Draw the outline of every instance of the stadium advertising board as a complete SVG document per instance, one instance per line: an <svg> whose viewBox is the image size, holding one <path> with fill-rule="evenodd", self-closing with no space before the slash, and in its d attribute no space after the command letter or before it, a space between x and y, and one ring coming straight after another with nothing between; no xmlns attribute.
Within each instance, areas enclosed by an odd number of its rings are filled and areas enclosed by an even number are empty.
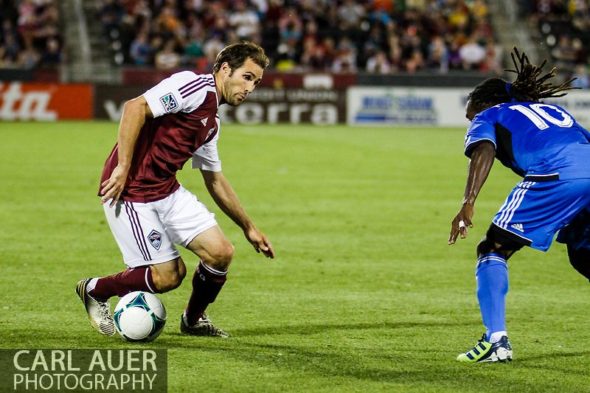
<svg viewBox="0 0 590 393"><path fill-rule="evenodd" d="M465 117L465 105L470 89L446 88L370 87L351 87L347 93L347 124L352 125L382 125L386 126L397 125L459 126L468 126Z"/></svg>
<svg viewBox="0 0 590 393"><path fill-rule="evenodd" d="M568 111L581 125L587 128L590 128L590 92L584 91L569 91L567 95L559 98L545 99L543 101L544 103L557 105L562 107Z"/></svg>
<svg viewBox="0 0 590 393"><path fill-rule="evenodd" d="M345 122L345 91L325 90L257 88L244 103L236 107L225 105L219 106L219 113L223 123L255 124L266 123L274 124L279 123L289 123L336 124ZM123 87L103 85L98 85L95 92L94 113L96 118L116 121L120 119L123 103L127 100L137 96L146 91L147 87L132 86Z"/></svg>
<svg viewBox="0 0 590 393"><path fill-rule="evenodd" d="M13 82L7 83L0 82L0 119L7 121L24 120L51 121L69 119L92 119L92 84L49 84Z"/></svg>
<svg viewBox="0 0 590 393"><path fill-rule="evenodd" d="M148 88L141 86L123 86L101 85L95 85L94 105L94 117L97 119L106 119L117 122L120 120L122 112L123 104L128 100L143 94Z"/></svg>
<svg viewBox="0 0 590 393"><path fill-rule="evenodd" d="M347 121L349 125L382 125L386 126L397 125L421 125L436 126L465 127L469 124L465 118L465 106L468 94L472 89L456 88L424 88L392 87L388 88L378 87L353 87L348 89L347 98ZM542 100L546 103L558 105L564 108L574 116L579 123L586 127L590 127L590 91L570 91L565 97Z"/></svg>
<svg viewBox="0 0 590 393"><path fill-rule="evenodd" d="M252 93L244 103L236 107L225 105L220 106L219 111L222 121L229 123L253 124L268 123L272 124L281 123L289 123L293 124L308 123L320 125L343 123L345 119L346 96L344 91L323 89L312 90L308 89L285 89L259 88Z"/></svg>

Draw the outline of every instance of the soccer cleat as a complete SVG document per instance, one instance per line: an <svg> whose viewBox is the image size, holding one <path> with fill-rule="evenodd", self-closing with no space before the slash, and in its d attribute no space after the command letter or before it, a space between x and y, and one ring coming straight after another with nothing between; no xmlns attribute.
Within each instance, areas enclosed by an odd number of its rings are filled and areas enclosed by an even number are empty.
<svg viewBox="0 0 590 393"><path fill-rule="evenodd" d="M185 316L186 315L182 314L180 324L180 328L181 332L188 335L199 336L208 336L213 337L228 338L229 334L213 325L213 324L206 314L203 314L194 325L190 326L186 323Z"/></svg>
<svg viewBox="0 0 590 393"><path fill-rule="evenodd" d="M109 336L115 335L115 326L110 311L110 306L108 302L101 302L95 299L87 293L86 288L90 279L83 279L78 282L76 289L77 293L84 305L91 324L99 333Z"/></svg>
<svg viewBox="0 0 590 393"><path fill-rule="evenodd" d="M498 342L492 344L486 340L486 336L485 333L475 346L470 350L457 356L457 361L471 363L494 362L506 362L512 360L512 348L507 336L502 336Z"/></svg>

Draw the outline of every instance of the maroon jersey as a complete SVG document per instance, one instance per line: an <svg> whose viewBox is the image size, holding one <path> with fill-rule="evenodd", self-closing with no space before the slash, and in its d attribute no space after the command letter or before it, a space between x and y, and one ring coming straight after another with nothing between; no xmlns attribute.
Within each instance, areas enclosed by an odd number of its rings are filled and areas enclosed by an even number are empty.
<svg viewBox="0 0 590 393"><path fill-rule="evenodd" d="M185 71L173 75L146 92L144 96L154 116L146 121L139 134L135 148L127 182L121 196L122 200L145 203L163 199L178 189L179 185L175 174L189 159L193 157L193 166L204 170L221 171L221 166L217 151L217 141L219 132L218 101L212 74L200 75ZM109 179L118 162L118 146L116 145L107 159L102 174L101 183Z"/></svg>

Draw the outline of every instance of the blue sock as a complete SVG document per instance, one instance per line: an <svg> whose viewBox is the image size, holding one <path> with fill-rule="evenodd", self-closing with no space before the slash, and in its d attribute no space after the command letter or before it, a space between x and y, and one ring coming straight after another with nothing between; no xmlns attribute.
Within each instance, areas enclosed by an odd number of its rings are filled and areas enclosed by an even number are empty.
<svg viewBox="0 0 590 393"><path fill-rule="evenodd" d="M484 324L487 330L486 335L487 340L489 341L491 334L498 331L506 331L505 312L505 300L508 289L508 272L506 260L501 254L495 253L487 253L479 256L476 270L477 290L477 295Z"/></svg>

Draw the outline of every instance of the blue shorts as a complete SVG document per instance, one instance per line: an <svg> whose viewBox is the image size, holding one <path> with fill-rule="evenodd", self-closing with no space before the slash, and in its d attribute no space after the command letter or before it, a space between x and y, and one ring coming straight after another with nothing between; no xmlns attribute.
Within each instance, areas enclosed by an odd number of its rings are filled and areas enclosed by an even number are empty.
<svg viewBox="0 0 590 393"><path fill-rule="evenodd" d="M567 226L560 230L556 241L567 244L577 250L583 248L590 249L590 208L587 208L578 214Z"/></svg>
<svg viewBox="0 0 590 393"><path fill-rule="evenodd" d="M501 232L520 243L542 251L548 250L556 233L573 221L576 216L590 206L590 179L553 180L545 181L532 181L525 178L522 182L518 183L495 216L492 222ZM568 231L566 228L564 236L560 236L558 241L570 243L565 237ZM590 223L589 219L584 222Z"/></svg>

